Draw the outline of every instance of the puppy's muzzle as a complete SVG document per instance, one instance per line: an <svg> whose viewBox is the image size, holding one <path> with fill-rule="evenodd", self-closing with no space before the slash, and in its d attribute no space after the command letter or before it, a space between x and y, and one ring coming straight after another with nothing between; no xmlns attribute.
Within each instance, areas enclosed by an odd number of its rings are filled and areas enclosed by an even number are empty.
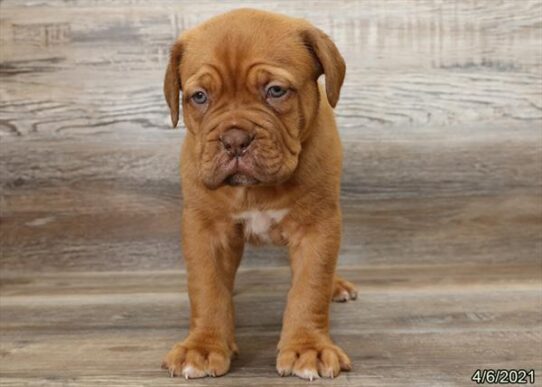
<svg viewBox="0 0 542 387"><path fill-rule="evenodd" d="M254 136L244 130L237 128L231 128L222 134L219 139L229 159L223 166L225 170L229 172L224 182L228 185L250 185L257 184L258 180L253 175L253 167L252 163L248 161L250 146L254 138Z"/></svg>
<svg viewBox="0 0 542 387"><path fill-rule="evenodd" d="M240 157L244 155L247 151L254 137L245 131L237 128L233 128L228 130L220 136L220 140L227 154L233 157Z"/></svg>

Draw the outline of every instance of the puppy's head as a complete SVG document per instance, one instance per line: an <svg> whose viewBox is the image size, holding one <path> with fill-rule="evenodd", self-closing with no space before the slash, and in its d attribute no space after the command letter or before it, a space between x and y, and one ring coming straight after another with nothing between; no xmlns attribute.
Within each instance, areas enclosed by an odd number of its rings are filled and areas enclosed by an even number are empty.
<svg viewBox="0 0 542 387"><path fill-rule="evenodd" d="M311 125L319 109L319 94L317 80L324 73L326 78L325 87L329 104L334 107L338 101L345 72L344 61L333 42L322 32L305 21L260 11L243 9L220 15L195 28L184 33L172 48L164 84L164 92L171 114L173 126L177 125L179 114L179 95L181 91L184 121L190 135L194 137L194 154L199 177L208 188L215 189L223 185L276 185L288 179L296 169L303 141L309 136Z"/></svg>

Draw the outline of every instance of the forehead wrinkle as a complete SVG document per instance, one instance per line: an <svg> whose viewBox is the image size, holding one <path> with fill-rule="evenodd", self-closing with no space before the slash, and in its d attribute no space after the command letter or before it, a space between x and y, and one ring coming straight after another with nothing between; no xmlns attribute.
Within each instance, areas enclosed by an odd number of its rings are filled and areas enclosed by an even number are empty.
<svg viewBox="0 0 542 387"><path fill-rule="evenodd" d="M255 52L254 41L252 41L252 37L237 33L228 32L220 39L216 42L214 50L214 60L222 65L218 68L222 69L225 89L233 93L243 88L245 84L246 74L246 60L254 57Z"/></svg>
<svg viewBox="0 0 542 387"><path fill-rule="evenodd" d="M252 30L250 35L244 30L244 26L240 26L241 31L224 31L213 30L214 33L222 32L220 36L210 36L206 34L207 39L213 41L212 49L208 51L210 62L215 64L214 68L221 77L222 85L222 93L232 97L245 90L249 87L262 86L256 82L262 80L252 76L256 70L265 70L270 80L283 80L296 89L301 87L302 79L308 65L304 62L310 62L310 55L302 45L302 41L283 31L278 35L282 39L275 39L269 44L262 44L261 34L255 34ZM296 48L300 50L301 54L292 55Z"/></svg>
<svg viewBox="0 0 542 387"><path fill-rule="evenodd" d="M271 80L286 81L290 85L297 89L300 85L296 80L295 76L287 70L281 67L271 64L263 62L258 62L251 66L250 66L247 72L247 79L255 79L259 80L261 78L260 75L267 76L271 82Z"/></svg>
<svg viewBox="0 0 542 387"><path fill-rule="evenodd" d="M207 90L216 88L217 89L221 89L223 82L223 78L217 66L207 63L202 65L200 69L194 74L188 78L185 87L186 89L190 89L200 84ZM215 85L212 84L214 80Z"/></svg>

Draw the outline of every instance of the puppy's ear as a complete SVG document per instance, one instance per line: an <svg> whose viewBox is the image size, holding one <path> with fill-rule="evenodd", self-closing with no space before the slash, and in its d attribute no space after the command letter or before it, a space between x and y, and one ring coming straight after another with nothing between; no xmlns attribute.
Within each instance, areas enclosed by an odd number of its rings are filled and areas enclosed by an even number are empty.
<svg viewBox="0 0 542 387"><path fill-rule="evenodd" d="M166 72L164 82L164 95L170 110L171 120L174 129L177 125L179 117L179 94L181 90L181 81L179 73L179 68L183 50L181 42L177 41L171 48L169 63Z"/></svg>
<svg viewBox="0 0 542 387"><path fill-rule="evenodd" d="M315 58L317 65L317 78L323 73L325 74L325 84L327 97L329 102L332 107L336 106L338 102L340 94L340 90L345 76L346 66L343 58L336 46L326 34L317 28L311 26L300 33L304 43Z"/></svg>

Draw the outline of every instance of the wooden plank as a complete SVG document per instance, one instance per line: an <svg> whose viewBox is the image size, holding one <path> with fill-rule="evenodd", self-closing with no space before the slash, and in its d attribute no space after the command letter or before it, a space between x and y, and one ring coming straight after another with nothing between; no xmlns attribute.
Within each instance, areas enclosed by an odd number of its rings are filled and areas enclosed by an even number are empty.
<svg viewBox="0 0 542 387"><path fill-rule="evenodd" d="M358 198L393 198L497 193L508 190L526 188L541 189L542 172L537 167L542 161L540 150L542 142L540 127L530 124L509 123L448 127L443 134L443 129L436 127L421 129L405 128L400 133L376 131L347 131L342 135L345 152L343 195ZM153 191L174 199L179 196L179 152L183 133L168 131L155 131L151 136L139 138L120 133L105 135L91 139L73 138L60 140L56 138L36 138L6 143L2 148L0 183L6 191L54 187L98 181L109 183L113 187L123 187L140 190L144 193Z"/></svg>
<svg viewBox="0 0 542 387"><path fill-rule="evenodd" d="M511 264L487 265L479 263L464 264L420 265L405 262L401 265L359 266L350 266L338 269L338 273L359 285L362 293L386 291L393 292L414 292L432 289L437 286L446 291L453 289L457 291L463 288L471 289L480 286L495 288L503 287L507 289L517 288L521 283L527 287L538 284L542 271L542 267L538 263L526 264ZM0 272L0 288L4 297L53 296L102 295L129 294L134 292L160 294L184 292L186 287L186 272L177 270L158 271L57 272L42 272L22 271L18 272L4 271ZM286 267L261 268L255 267L241 267L236 278L236 294L247 291L267 294L271 292L286 293L290 280L290 269Z"/></svg>
<svg viewBox="0 0 542 387"><path fill-rule="evenodd" d="M431 125L436 126L505 119L521 122L540 122L542 105L540 67L542 34L537 26L541 4L535 0L518 2L514 1L449 2L419 1L407 8L401 0L384 2L319 2L318 6L304 7L302 1L286 4L274 0L255 6L307 18L328 32L345 55L349 70L338 115L341 128L416 127ZM151 128L167 128L167 116L160 85L169 45L180 32L211 16L238 7L233 3L167 1L156 7L134 2L116 1L100 7L89 1L50 4L8 1L2 3L2 68L4 93L2 126L6 135L26 135L30 133L55 133L63 135L98 135L108 132L146 133Z"/></svg>
<svg viewBox="0 0 542 387"><path fill-rule="evenodd" d="M180 240L180 200L158 191L120 187L113 183L100 183L96 182L69 187L29 190L21 189L4 197L3 225L0 229L2 244L0 266L2 270L56 271L117 270L155 270L178 269L182 267ZM359 265L421 264L464 263L538 263L542 236L542 203L537 189L518 189L505 194L441 198L369 199L343 198L344 230L340 264ZM247 248L243 262L243 266L283 266L288 264L285 249L268 247L264 248Z"/></svg>
<svg viewBox="0 0 542 387"><path fill-rule="evenodd" d="M36 385L40 383L50 385L139 385L251 386L261 385L268 386L283 385L306 386L308 382L295 378L280 378L274 369L275 349L278 336L241 336L238 340L243 352L233 363L231 373L222 378L185 381L179 378L171 379L159 366L161 358L169 348L171 340L180 339L179 335L166 331L129 332L138 335L136 340L133 336L125 336L119 331L86 340L81 338L81 333L38 343L25 343L23 338L19 343L17 362L9 363L11 371L2 373L3 385ZM335 335L336 340L351 354L355 365L352 372L343 374L334 380L316 381L312 385L361 386L401 386L468 385L472 383L470 378L477 368L519 368L534 369L537 375L541 372L539 351L532 344L540 344L540 331L511 332L507 331L484 332L407 334L396 333L380 334L371 333L345 336ZM513 338L514 344L523 348L519 350L509 344ZM25 362L33 365L31 370L25 367Z"/></svg>
<svg viewBox="0 0 542 387"><path fill-rule="evenodd" d="M378 291L367 290L359 303L348 305L333 305L332 310L335 332L355 335L360 332L388 333L453 331L460 332L495 330L530 330L539 328L542 321L541 312L535 308L540 302L540 288L532 284L528 285L515 285L503 292L497 285L484 288L478 284L461 291L449 287L436 290L433 286L414 290L382 289ZM130 293L110 295L105 294L57 295L10 296L2 299L2 317L0 324L3 334L9 337L26 333L30 336L74 334L84 331L86 335L100 336L104 332L123 330L130 331L165 329L181 329L185 332L188 327L189 307L187 293L180 291L156 294L137 291ZM235 298L237 318L237 331L238 335L279 334L287 290L285 285L282 289L266 292L261 289L252 291L241 288ZM362 313L362 320L357 314Z"/></svg>

